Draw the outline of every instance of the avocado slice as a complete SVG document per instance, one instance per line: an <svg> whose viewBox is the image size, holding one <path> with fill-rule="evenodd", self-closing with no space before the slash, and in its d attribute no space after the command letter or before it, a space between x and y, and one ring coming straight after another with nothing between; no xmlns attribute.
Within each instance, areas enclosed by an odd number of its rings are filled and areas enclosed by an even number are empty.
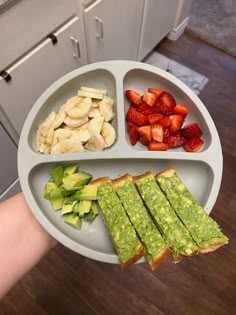
<svg viewBox="0 0 236 315"><path fill-rule="evenodd" d="M45 188L44 197L44 198L48 200L50 200L51 196L50 198L50 192L56 188L57 188L57 186L54 182L50 181L46 184Z"/></svg>
<svg viewBox="0 0 236 315"><path fill-rule="evenodd" d="M96 200L97 198L97 186L93 185L85 185L84 187L79 190L73 195L75 199L80 200Z"/></svg>
<svg viewBox="0 0 236 315"><path fill-rule="evenodd" d="M87 212L84 216L84 221L91 223L95 218L98 214L98 211L97 202L93 200L91 204L90 210L88 214Z"/></svg>
<svg viewBox="0 0 236 315"><path fill-rule="evenodd" d="M69 213L64 215L64 221L68 224L76 228L77 229L81 229L82 222L76 213Z"/></svg>
<svg viewBox="0 0 236 315"><path fill-rule="evenodd" d="M50 171L50 174L53 180L58 187L62 184L62 181L64 172L64 168L60 165Z"/></svg>
<svg viewBox="0 0 236 315"><path fill-rule="evenodd" d="M50 191L50 199L52 206L54 210L60 210L62 208L64 200L64 198L60 189L61 188L56 187L56 188Z"/></svg>
<svg viewBox="0 0 236 315"><path fill-rule="evenodd" d="M71 213L73 210L74 205L78 202L77 201L70 197L65 197L62 208L61 213L61 215L63 215L67 213Z"/></svg>
<svg viewBox="0 0 236 315"><path fill-rule="evenodd" d="M78 167L76 164L72 164L64 167L64 172L63 177L66 177L73 174L77 171Z"/></svg>
<svg viewBox="0 0 236 315"><path fill-rule="evenodd" d="M80 189L83 186L87 184L91 181L92 177L92 175L88 173L84 172L80 172L78 173L74 173L63 178L63 187L65 190L72 191Z"/></svg>
<svg viewBox="0 0 236 315"><path fill-rule="evenodd" d="M73 210L75 213L79 213L79 216L83 217L85 213L89 213L90 211L91 206L92 202L91 200L81 200L80 202L76 203L73 209Z"/></svg>

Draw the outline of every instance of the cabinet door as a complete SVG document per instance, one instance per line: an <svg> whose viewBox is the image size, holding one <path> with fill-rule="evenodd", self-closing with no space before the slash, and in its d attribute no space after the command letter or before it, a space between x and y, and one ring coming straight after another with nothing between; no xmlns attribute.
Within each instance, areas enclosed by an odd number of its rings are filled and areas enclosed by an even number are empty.
<svg viewBox="0 0 236 315"><path fill-rule="evenodd" d="M119 1L113 0L98 0L84 10L84 17L88 56L88 60L90 63L100 61L118 59L136 60L137 58L138 46L144 1L142 0L130 0L122 1L122 5Z"/></svg>
<svg viewBox="0 0 236 315"><path fill-rule="evenodd" d="M0 122L0 139L1 147L0 158L1 172L0 191L0 195L16 180L18 176L17 169L17 149L15 145L11 139L8 135L3 127Z"/></svg>
<svg viewBox="0 0 236 315"><path fill-rule="evenodd" d="M18 133L20 133L26 117L34 103L44 90L56 80L63 75L77 68L86 63L86 57L84 47L80 43L80 38L82 35L80 32L80 22L78 17L75 17L56 32L54 34L56 35L58 42L53 46L51 39L47 39L18 62L11 67L7 71L12 78L8 83L4 79L0 79L0 103L4 111L11 123Z"/></svg>
<svg viewBox="0 0 236 315"><path fill-rule="evenodd" d="M145 2L143 16L143 21L141 31L140 41L139 45L138 60L140 61L166 36L173 27L176 13L178 4L178 1L168 0L146 0Z"/></svg>

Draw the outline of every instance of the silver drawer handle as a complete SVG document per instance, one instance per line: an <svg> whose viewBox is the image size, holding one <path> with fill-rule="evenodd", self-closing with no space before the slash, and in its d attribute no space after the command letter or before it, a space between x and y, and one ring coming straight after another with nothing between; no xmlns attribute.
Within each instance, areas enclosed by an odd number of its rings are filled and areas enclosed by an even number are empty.
<svg viewBox="0 0 236 315"><path fill-rule="evenodd" d="M95 20L98 25L99 23L100 29L100 33L97 33L96 36L98 38L103 38L103 23L102 19L101 19L97 17L95 17Z"/></svg>
<svg viewBox="0 0 236 315"><path fill-rule="evenodd" d="M79 42L77 39L72 36L70 38L74 47L74 50L73 57L78 58L80 58L81 55L80 51L80 47Z"/></svg>

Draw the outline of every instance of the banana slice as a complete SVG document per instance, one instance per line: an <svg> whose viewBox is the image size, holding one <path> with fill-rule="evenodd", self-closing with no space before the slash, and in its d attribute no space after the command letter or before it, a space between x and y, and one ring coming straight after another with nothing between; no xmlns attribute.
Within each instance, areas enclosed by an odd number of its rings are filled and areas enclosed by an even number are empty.
<svg viewBox="0 0 236 315"><path fill-rule="evenodd" d="M54 129L51 127L49 128L48 129L48 133L46 139L46 145L47 143L50 147L52 145L54 133Z"/></svg>
<svg viewBox="0 0 236 315"><path fill-rule="evenodd" d="M107 122L111 121L114 116L113 107L113 101L110 97L106 96L100 101L99 105L99 109L101 114L104 118L106 122Z"/></svg>
<svg viewBox="0 0 236 315"><path fill-rule="evenodd" d="M88 120L89 120L87 116L86 116L82 118L71 118L71 117L67 115L64 120L64 123L71 128L73 128L81 126L88 122Z"/></svg>
<svg viewBox="0 0 236 315"><path fill-rule="evenodd" d="M99 106L99 102L102 100L92 99L92 103L91 107L94 108L98 108Z"/></svg>
<svg viewBox="0 0 236 315"><path fill-rule="evenodd" d="M50 113L42 123L39 127L45 127L47 128L51 127L51 126L54 122L56 117L56 113L54 111Z"/></svg>
<svg viewBox="0 0 236 315"><path fill-rule="evenodd" d="M53 146L59 142L66 139L70 138L71 136L72 131L71 130L63 129L65 128L60 128L56 130L55 129L53 137L52 146Z"/></svg>
<svg viewBox="0 0 236 315"><path fill-rule="evenodd" d="M92 151L102 151L106 146L106 144L103 138L100 134L96 133L94 133L90 138L88 141L84 146L85 149Z"/></svg>
<svg viewBox="0 0 236 315"><path fill-rule="evenodd" d="M114 142L116 137L116 133L114 128L113 127L110 123L104 122L103 125L101 132L101 134L105 141L106 145L106 147L110 147Z"/></svg>
<svg viewBox="0 0 236 315"><path fill-rule="evenodd" d="M101 89L86 87L82 86L80 89L81 91L85 91L95 93L106 95L107 91L106 89Z"/></svg>
<svg viewBox="0 0 236 315"><path fill-rule="evenodd" d="M78 102L75 101L68 106L65 111L66 111L67 115L68 115L72 118L83 118L88 115L92 104L92 99L87 97ZM79 99L78 96L77 98Z"/></svg>
<svg viewBox="0 0 236 315"><path fill-rule="evenodd" d="M51 148L51 153L53 154L70 153L79 152L83 152L84 150L84 148L80 140L71 138L72 139L66 139L59 142L53 146Z"/></svg>
<svg viewBox="0 0 236 315"><path fill-rule="evenodd" d="M101 132L104 120L104 117L100 116L96 116L98 117L95 117L89 121L88 126L88 130L91 136L96 133L99 134L101 133L99 132Z"/></svg>
<svg viewBox="0 0 236 315"><path fill-rule="evenodd" d="M56 129L60 127L63 123L66 116L66 114L65 110L66 104L64 104L59 110L59 111L56 115L55 119L51 126L54 129Z"/></svg>
<svg viewBox="0 0 236 315"><path fill-rule="evenodd" d="M88 123L85 124L81 127L77 129L77 134L81 142L83 143L87 142L90 138L90 133L88 129Z"/></svg>
<svg viewBox="0 0 236 315"><path fill-rule="evenodd" d="M91 108L88 114L89 119L90 118L93 118L98 116L102 116L101 115L99 108Z"/></svg>
<svg viewBox="0 0 236 315"><path fill-rule="evenodd" d="M78 90L78 96L82 97L86 97L94 99L100 99L102 100L104 96L104 95L100 93L96 93L87 91Z"/></svg>

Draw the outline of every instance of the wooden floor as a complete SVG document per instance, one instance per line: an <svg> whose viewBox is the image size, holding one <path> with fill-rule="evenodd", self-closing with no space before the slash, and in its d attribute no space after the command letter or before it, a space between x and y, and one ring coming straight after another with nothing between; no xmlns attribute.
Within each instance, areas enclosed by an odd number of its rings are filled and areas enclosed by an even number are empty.
<svg viewBox="0 0 236 315"><path fill-rule="evenodd" d="M185 34L176 42L165 40L156 48L159 52L201 73L209 78L209 82L199 96L211 114L219 133L222 143L224 159L224 167L223 180L218 199L211 214L218 222L230 240L230 244L212 253L187 259L176 265L168 262L152 273L145 264L134 265L121 273L120 266L96 262L76 254L60 245L56 246L0 303L0 315L44 315L51 314L56 315L83 314L90 315L94 314L111 315L119 314L182 315L229 315L236 314L236 143L236 60L222 52L209 46Z"/></svg>

